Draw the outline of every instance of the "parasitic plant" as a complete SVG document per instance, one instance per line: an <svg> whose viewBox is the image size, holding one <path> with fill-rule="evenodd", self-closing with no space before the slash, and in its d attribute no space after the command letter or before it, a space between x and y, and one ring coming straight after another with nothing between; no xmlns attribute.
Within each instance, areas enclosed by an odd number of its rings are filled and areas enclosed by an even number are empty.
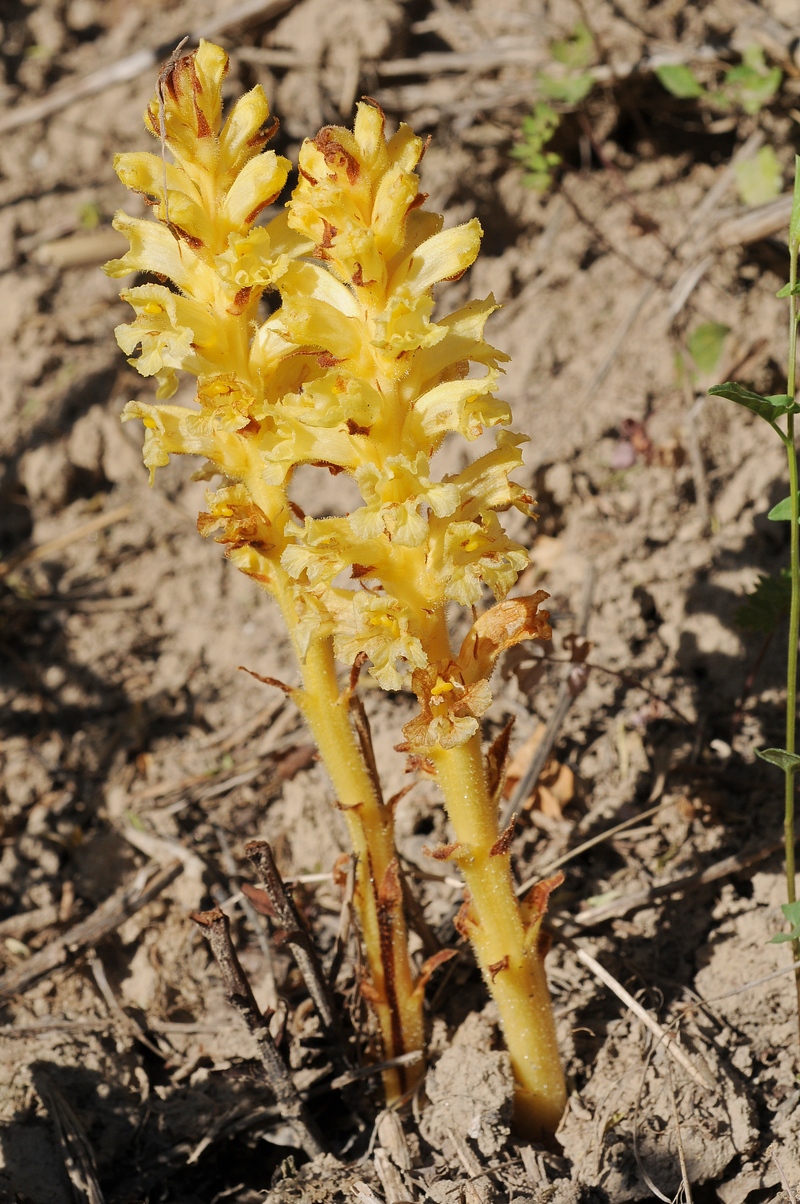
<svg viewBox="0 0 800 1204"><path fill-rule="evenodd" d="M278 125L268 126L269 107L260 86L241 97L222 126L221 86L229 63L224 50L203 41L197 51L168 64L144 119L149 132L162 139L176 161L166 166L159 156L146 152L118 154L114 163L121 180L151 203L156 221L133 219L120 212L113 223L131 242L127 255L106 265L108 275L148 272L174 284L145 283L122 292L137 314L134 321L116 330L119 343L140 373L158 378L158 404L128 403L123 418L141 418L145 427L144 460L152 475L176 452L204 457L203 477L223 476L223 486L207 495L208 511L197 518L201 534L214 534L234 564L274 597L280 608L300 667L302 686L290 692L306 718L333 783L358 858L355 902L367 952L369 979L364 986L377 1016L385 1059L423 1048L422 997L424 974L415 982L410 960L391 816L351 718L351 697L337 686L330 630L309 622L309 612L282 561L292 537L287 530L293 511L286 492L293 466L306 458L299 449L292 461L284 432L284 405L326 373L313 346L299 348L284 338L280 321L259 318L259 299L288 273L304 275L298 257L313 252L313 242L291 230L284 214L259 227L255 219L283 190L290 162L263 148ZM177 369L197 377L196 408L166 403L178 387ZM421 1068L400 1066L383 1076L389 1100L410 1086Z"/></svg>
<svg viewBox="0 0 800 1204"><path fill-rule="evenodd" d="M241 98L220 133L220 86L226 62L224 53L206 43L170 68L146 119L176 157L162 185L163 164L156 155L121 155L117 167L123 181L154 199L157 223L116 219L133 244L128 255L108 266L113 275L144 269L170 278L181 294L154 283L125 291L138 317L117 332L124 351L142 347L135 366L161 380L162 399L174 389L176 367L198 376L198 408L130 403L125 414L146 422L145 460L153 470L176 451L202 455L226 483L209 497L199 528L225 544L228 557L276 597L300 664L302 688L293 692L321 749L358 855L358 908L371 973L366 993L376 1009L387 1056L420 1046L423 972L415 983L407 952L401 881L392 839L391 807L383 804L367 741L358 739L349 714L354 687L339 695L333 657L354 668L369 660L371 674L385 690L412 689L420 711L405 727L403 749L440 784L456 840L431 855L457 863L467 886L457 928L468 937L498 1009L516 1076L516 1124L533 1137L554 1133L566 1096L543 964L542 918L554 881L539 884L521 905L516 898L510 864L511 830L499 831L497 755L483 756L479 723L492 698L489 681L500 653L520 641L550 635L543 595L507 597L527 559L525 549L507 536L497 515L513 507L531 515L533 501L509 476L521 466L524 437L506 430L510 409L494 396L505 356L483 340L484 323L496 307L491 296L433 321L435 284L461 276L478 255L482 230L477 220L444 231L442 217L425 210L416 170L425 147L406 125L387 140L382 111L371 102L359 104L353 131L329 126L301 147L298 185L283 215L261 228L252 222L282 186L289 165L262 149L267 105L259 88ZM287 498L293 472L302 463L353 477L363 503L344 517L308 518ZM458 472L437 479L431 461L448 435L474 439L496 426L495 446ZM472 626L457 648L452 645L447 616L453 604L472 609ZM258 301L266 288L279 291L281 305L267 321L259 320ZM399 1071L386 1085L390 1098L406 1086ZM477 613L488 588L499 601Z"/></svg>
<svg viewBox="0 0 800 1204"><path fill-rule="evenodd" d="M521 640L550 636L542 591L528 598L505 598L528 559L525 550L506 535L497 514L514 506L529 516L533 501L508 475L521 466L524 437L502 429L511 417L508 406L494 397L504 355L483 340L484 323L496 307L492 296L433 322L433 285L460 277L478 255L482 231L477 219L445 231L440 215L426 211L415 170L425 147L406 125L386 141L383 114L374 103L359 104L353 131L329 126L300 150L300 181L287 207L289 228L313 242L315 263L293 264L278 284L284 302L278 315L285 337L300 347L315 345L328 371L282 405L285 463L303 457L352 474L364 504L345 517L292 521L281 562L294 581L298 608L307 607L311 625L329 624L337 657L347 664L366 653L373 678L390 691L409 683L419 702L419 714L404 727L405 748L440 784L456 840L431 855L457 863L468 887L457 927L469 938L499 1011L516 1078L516 1122L530 1133L553 1133L563 1109L566 1095L544 970L541 922L552 882L540 884L521 908L515 896L510 866L511 829L499 832L497 793L481 749L480 718L492 701L489 681L499 654ZM492 449L455 474L435 480L430 460L451 433L473 441L489 427L500 427ZM452 647L447 622L450 603L475 608L487 587L501 600L475 620L457 650ZM356 588L341 586L346 573Z"/></svg>

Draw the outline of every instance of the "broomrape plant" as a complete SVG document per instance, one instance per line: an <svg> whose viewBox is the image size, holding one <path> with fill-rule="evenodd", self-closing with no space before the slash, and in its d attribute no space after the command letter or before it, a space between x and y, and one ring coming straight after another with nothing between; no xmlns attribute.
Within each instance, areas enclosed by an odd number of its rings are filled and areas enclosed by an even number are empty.
<svg viewBox="0 0 800 1204"><path fill-rule="evenodd" d="M362 663L387 691L410 687L420 704L400 747L441 786L456 840L431 855L457 862L467 886L457 926L470 941L499 1011L516 1078L516 1123L533 1136L555 1131L566 1094L543 965L542 917L555 880L541 884L519 905L510 870L511 831L498 831L499 757L483 758L479 720L492 701L489 680L500 653L520 641L550 635L542 591L529 598L507 598L528 556L504 531L497 515L513 507L531 515L533 500L512 480L526 437L508 431L509 407L494 396L505 356L483 340L484 323L496 307L490 296L433 322L434 285L460 277L478 255L482 229L476 220L446 231L441 216L426 210L415 171L425 147L406 125L387 140L382 111L371 102L359 104L353 130L328 126L300 148L298 184L283 214L261 227L253 223L285 184L290 163L265 150L268 104L259 86L240 99L221 126L221 86L228 62L223 50L203 41L197 51L171 64L144 118L153 135L163 134L175 165L152 154L122 154L115 163L121 180L150 199L156 222L116 215L115 226L130 238L131 250L105 269L112 275L152 272L176 285L146 284L123 291L137 316L116 335L140 373L158 377L158 404L129 403L123 416L145 422L144 459L152 474L176 452L205 457L203 476L224 478L197 521L202 534L215 536L232 562L274 597L286 622L303 684L291 692L319 745L357 854L356 902L370 973L362 988L378 1019L385 1058L423 1047L423 986L441 955L416 975L409 957L401 878L393 843L392 801L384 804L354 686ZM294 469L302 463L353 477L363 503L344 517L308 518L287 496ZM450 433L472 440L498 426L494 448L457 473L437 479L430 461ZM450 603L473 608L474 623L457 649L452 647L447 620ZM181 369L198 377L197 408L167 404ZM418 1068L388 1070L383 1080L390 1101L412 1085ZM258 303L266 289L279 292L281 307L263 322ZM350 688L339 691L334 658L351 667ZM478 616L486 586L499 601Z"/></svg>

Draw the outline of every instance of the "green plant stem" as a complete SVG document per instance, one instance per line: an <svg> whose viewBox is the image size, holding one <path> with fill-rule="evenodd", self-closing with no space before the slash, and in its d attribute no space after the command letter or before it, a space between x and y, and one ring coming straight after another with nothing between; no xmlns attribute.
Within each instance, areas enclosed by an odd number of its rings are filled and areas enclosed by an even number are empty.
<svg viewBox="0 0 800 1204"><path fill-rule="evenodd" d="M800 493L798 487L798 468L795 438L795 415L790 413L787 417L787 428L784 442L787 452L790 486L791 512L790 554L791 598L787 662L786 749L792 755L796 750L797 673L800 632ZM788 767L785 771L785 811L784 818L785 864L788 904L796 903L795 831L795 771ZM790 241L790 319L787 394L794 399L796 392L797 314L797 297L794 292L797 281L798 245L793 237ZM800 967L795 972L797 1003L798 1034L800 1037ZM800 939L791 943L793 961L800 961Z"/></svg>

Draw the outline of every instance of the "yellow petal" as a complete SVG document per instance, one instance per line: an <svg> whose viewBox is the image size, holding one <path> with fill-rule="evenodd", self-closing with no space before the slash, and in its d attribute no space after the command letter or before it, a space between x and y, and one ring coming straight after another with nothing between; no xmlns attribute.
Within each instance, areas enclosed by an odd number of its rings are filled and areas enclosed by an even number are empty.
<svg viewBox="0 0 800 1204"><path fill-rule="evenodd" d="M288 338L298 345L322 348L338 359L357 359L362 351L361 332L341 311L325 301L294 295L285 301L281 313L281 322Z"/></svg>
<svg viewBox="0 0 800 1204"><path fill-rule="evenodd" d="M218 173L222 176L233 178L242 168L263 146L262 128L269 118L269 105L262 86L257 85L237 101L226 122L219 139Z"/></svg>
<svg viewBox="0 0 800 1204"><path fill-rule="evenodd" d="M404 246L405 238L405 225L408 212L418 193L418 181L416 177L405 172L400 168L396 168L384 175L380 182L374 203L372 215L372 226L377 251L386 261L390 261Z"/></svg>
<svg viewBox="0 0 800 1204"><path fill-rule="evenodd" d="M510 418L510 410L507 404L485 396L496 388L496 374L490 371L484 378L452 381L436 386L417 400L406 421L403 434L404 443L414 448L435 445L447 431L458 431L470 440L477 438L483 431L484 426L507 422Z"/></svg>
<svg viewBox="0 0 800 1204"><path fill-rule="evenodd" d="M281 292L284 298L292 298L296 295L304 299L317 299L348 317L362 318L362 312L356 299L352 292L329 272L318 264L293 262L281 282Z"/></svg>
<svg viewBox="0 0 800 1204"><path fill-rule="evenodd" d="M387 148L389 159L406 171L413 171L421 159L424 145L423 140L417 136L407 124L401 123L400 127L389 141Z"/></svg>
<svg viewBox="0 0 800 1204"><path fill-rule="evenodd" d="M112 226L130 240L130 249L122 258L107 262L102 269L111 277L122 277L134 272L152 272L172 280L179 288L196 293L192 286L199 278L204 268L197 255L187 246L179 242L166 226L156 222L131 217L120 211L114 217Z"/></svg>
<svg viewBox="0 0 800 1204"><path fill-rule="evenodd" d="M388 162L384 134L385 118L381 109L375 105L360 100L357 106L353 132L354 139L361 157L379 170ZM383 160L377 164L375 160Z"/></svg>
<svg viewBox="0 0 800 1204"><path fill-rule="evenodd" d="M228 55L219 47L202 39L197 51L184 56L171 66L156 97L151 101L145 116L146 126L154 136L159 137L162 119L169 148L190 176L195 180L205 171L212 171L216 165L217 151L216 136L219 130L222 103L221 86L228 67Z"/></svg>
<svg viewBox="0 0 800 1204"><path fill-rule="evenodd" d="M198 204L202 199L195 184L180 167L172 163L163 161L160 156L147 152L127 152L114 155L114 169L122 183L128 188L163 202L164 173L166 168L167 189L170 194L182 192ZM163 218L163 214L159 212L158 217Z"/></svg>
<svg viewBox="0 0 800 1204"><path fill-rule="evenodd" d="M479 252L482 235L482 229L476 217L466 224L442 231L423 243L400 265L391 281L391 288L404 283L417 292L423 292L439 282L457 278L474 262Z"/></svg>
<svg viewBox="0 0 800 1204"><path fill-rule="evenodd" d="M288 159L276 155L274 151L266 151L256 156L244 165L226 195L222 210L223 216L232 228L238 229L252 224L262 209L275 200L285 184L291 165Z"/></svg>
<svg viewBox="0 0 800 1204"><path fill-rule="evenodd" d="M529 440L527 436L502 430L497 436L497 445L494 450L479 458L456 475L446 478L458 486L465 503L463 511L465 517L471 518L480 513L503 511L515 506L528 515L532 513L533 501L521 486L509 481L508 475L523 465L521 446Z"/></svg>

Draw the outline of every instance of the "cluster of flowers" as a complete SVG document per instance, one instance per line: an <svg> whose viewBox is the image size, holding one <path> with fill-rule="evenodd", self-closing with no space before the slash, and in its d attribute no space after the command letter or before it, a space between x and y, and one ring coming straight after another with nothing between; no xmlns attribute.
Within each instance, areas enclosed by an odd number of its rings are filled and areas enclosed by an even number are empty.
<svg viewBox="0 0 800 1204"><path fill-rule="evenodd" d="M168 82L173 103L164 105L165 136L176 161L164 171L160 156L143 152L117 155L116 166L123 183L148 197L160 222L117 216L115 225L130 238L131 251L105 269L114 276L142 270L168 277L181 292L147 283L124 291L138 317L116 333L139 373L157 376L159 404L131 402L124 416L144 419L145 461L152 473L175 453L199 454L227 483L210 494L199 529L223 542L236 566L268 585L291 590L301 652L311 631L330 630L338 658L349 665L365 651L373 676L388 690L413 681L425 718L407 733L415 745L462 743L477 731L477 718L491 702L485 663L475 657L474 631L454 658L444 637L444 611L449 600L469 607L480 601L484 584L503 599L527 561L526 550L507 537L496 515L513 506L529 514L532 499L508 477L520 464L524 436L501 430L495 448L452 476L432 480L431 459L450 431L475 440L486 427L508 423L510 408L493 396L504 356L482 338L494 300L475 301L434 323L433 285L462 275L478 255L481 233L478 220L444 231L441 216L425 211L415 170L425 146L405 125L388 141L380 108L361 102L353 131L329 127L300 150L300 181L284 212L262 227L253 223L285 185L291 164L265 147L269 109L260 86L240 99L221 130L220 86L228 63L222 50L204 42L196 54L179 61ZM346 517L308 519L286 496L293 470L305 462L353 476L364 503ZM165 402L177 390L179 368L198 377L197 409ZM263 322L258 304L266 289L280 292L281 307ZM525 636L541 632L542 620L527 632L524 611L514 605L508 618ZM148 109L150 129L158 135L162 118L158 97ZM485 369L480 376L468 376L470 362ZM346 572L356 588L338 584Z"/></svg>
<svg viewBox="0 0 800 1204"><path fill-rule="evenodd" d="M290 162L263 148L273 133L266 96L258 86L237 101L223 125L221 91L229 60L220 48L202 41L198 50L170 65L145 115L149 131L162 140L161 154L118 154L115 167L124 184L145 196L157 221L117 215L114 225L130 239L129 253L105 266L112 277L144 272L173 283L145 283L123 291L137 317L117 330L118 342L141 374L158 378L157 403L130 402L123 417L141 419L146 429L144 459L152 474L176 452L202 457L202 478L222 477L197 522L201 533L216 537L233 563L275 596L287 624L303 677L301 704L328 766L359 857L358 904L387 1055L422 1043L421 988L409 966L390 818L373 773L371 784L354 770L360 752L343 753L330 738L331 709L321 705L338 697L330 650L349 667L368 659L371 675L387 690L411 686L420 711L405 727L406 748L439 777L458 839L451 851L471 887L461 929L470 932L487 981L501 1005L506 983L512 1024L528 1009L512 1059L529 1093L530 1035L538 1025L552 1046L552 1022L541 1019L543 975L535 938L541 913L526 922L513 898L507 839L500 837L480 751L479 719L491 702L490 678L499 652L523 639L550 635L543 597L506 599L528 559L525 549L507 536L497 515L513 507L531 515L532 498L509 477L521 465L524 436L508 431L510 408L494 396L506 357L483 339L484 324L496 307L492 296L433 321L434 285L461 276L478 255L482 231L477 219L445 231L442 217L425 209L416 172L425 144L405 125L387 139L383 113L372 101L359 104L353 130L328 126L300 149L298 183L282 214L259 226L256 219L282 192ZM360 491L362 505L343 517L308 518L290 497L292 473L303 464L350 475ZM494 447L458 472L436 479L431 460L449 434L472 440L497 427ZM487 587L499 601L476 619L458 651L451 648L446 616L450 602L474 608ZM180 370L198 378L194 404L172 404ZM564 1098L559 1069L545 1126L552 1129ZM279 303L269 317L261 309L266 292ZM340 742L354 746L351 730L340 726Z"/></svg>

